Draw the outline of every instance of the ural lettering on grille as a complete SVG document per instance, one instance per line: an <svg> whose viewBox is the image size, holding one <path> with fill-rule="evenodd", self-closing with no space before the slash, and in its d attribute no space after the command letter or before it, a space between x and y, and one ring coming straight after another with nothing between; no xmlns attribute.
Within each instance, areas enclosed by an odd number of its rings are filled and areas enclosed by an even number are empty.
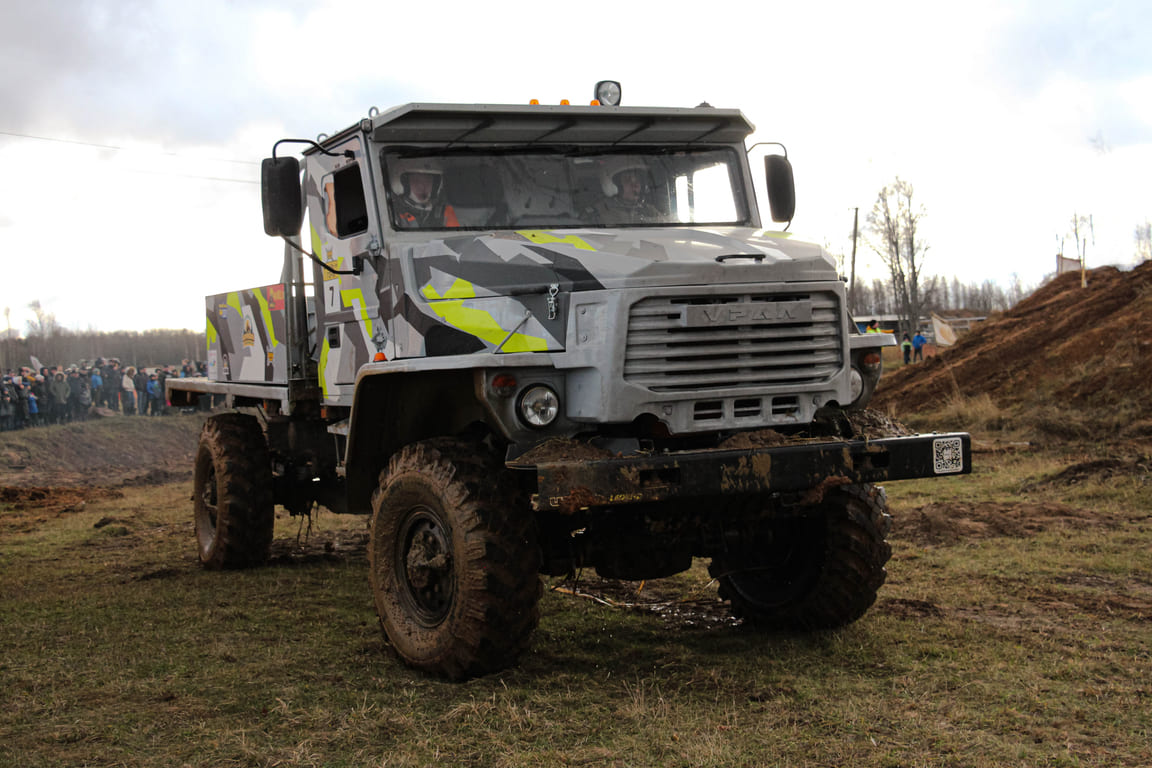
<svg viewBox="0 0 1152 768"><path fill-rule="evenodd" d="M834 293L820 294L747 295L702 297L653 297L636 302L630 312L624 373L625 380L655 391L702 391L735 387L787 386L792 389L827 381L841 368L842 358L838 300Z"/></svg>
<svg viewBox="0 0 1152 768"><path fill-rule="evenodd" d="M747 325L756 325L795 322L807 322L812 320L812 303L808 301L792 301L788 302L744 302L732 304L707 306L683 306L681 319L684 327L711 327L736 324Z"/></svg>

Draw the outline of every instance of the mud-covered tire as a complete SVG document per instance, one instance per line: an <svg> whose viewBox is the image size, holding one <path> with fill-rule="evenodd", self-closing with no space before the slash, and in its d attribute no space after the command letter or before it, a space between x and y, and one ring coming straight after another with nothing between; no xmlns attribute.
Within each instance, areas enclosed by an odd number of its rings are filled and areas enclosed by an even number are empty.
<svg viewBox="0 0 1152 768"><path fill-rule="evenodd" d="M765 536L754 537L743 551L714 557L708 571L718 582L720 598L730 601L731 613L753 627L784 630L835 629L859 619L871 606L886 577L885 566L892 553L886 537L891 525L884 488L865 485L843 486L827 491L822 502L802 516L781 518L771 522Z"/></svg>
<svg viewBox="0 0 1152 768"><path fill-rule="evenodd" d="M381 475L374 497L369 550L370 582L383 631L400 657L409 665L453 680L470 678L506 668L518 660L538 622L542 587L539 575L540 556L533 517L526 503L519 501L506 469L487 452L457 440L433 440L406 446L395 455Z"/></svg>
<svg viewBox="0 0 1152 768"><path fill-rule="evenodd" d="M194 469L194 525L200 561L204 567L213 570L251 567L265 563L269 557L274 525L271 464L266 441L256 419L238 413L225 413L208 418L202 429Z"/></svg>

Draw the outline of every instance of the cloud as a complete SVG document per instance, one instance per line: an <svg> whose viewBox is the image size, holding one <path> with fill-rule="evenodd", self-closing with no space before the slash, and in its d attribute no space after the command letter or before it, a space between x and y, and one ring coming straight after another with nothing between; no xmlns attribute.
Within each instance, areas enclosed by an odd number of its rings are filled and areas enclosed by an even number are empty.
<svg viewBox="0 0 1152 768"><path fill-rule="evenodd" d="M1152 24L1152 7L1140 0L1075 0L1056 3L1037 2L1015 5L1015 16L1001 27L994 29L989 45L988 78L1012 98L1044 102L1053 121L1068 122L1068 114L1076 118L1075 128L1086 141L1097 136L1111 146L1135 145L1152 141L1152 119L1149 115L1147 89L1152 68L1152 46L1148 46L1147 31Z"/></svg>
<svg viewBox="0 0 1152 768"><path fill-rule="evenodd" d="M1050 77L1065 76L1092 82L1126 80L1147 73L1152 65L1152 48L1148 44L1146 31L1152 18L1152 11L1143 0L1066 0L1062 2L1025 2L1014 5L1016 16L996 31L991 48L995 74L1026 92L1036 90Z"/></svg>
<svg viewBox="0 0 1152 768"><path fill-rule="evenodd" d="M267 114L268 106L249 65L248 35L262 15L262 4L208 0L187 5L155 0L128 0L113 3L42 0L36 3L9 4L0 34L0 69L24 76L0 78L0 97L6 105L5 130L78 135L95 142L143 138L177 144L228 139L238 123ZM277 3L276 8L302 7L302 3ZM291 48L281 49L282 59L291 60Z"/></svg>

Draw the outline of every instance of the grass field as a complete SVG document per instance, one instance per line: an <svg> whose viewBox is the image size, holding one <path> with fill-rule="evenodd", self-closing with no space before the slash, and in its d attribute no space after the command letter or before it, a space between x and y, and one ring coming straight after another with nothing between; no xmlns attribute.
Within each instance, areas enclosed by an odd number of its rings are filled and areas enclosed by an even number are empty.
<svg viewBox="0 0 1152 768"><path fill-rule="evenodd" d="M404 668L383 643L367 586L364 519L321 514L309 532L289 517L278 518L274 563L241 573L205 573L195 561L188 481L0 503L0 766L614 766L1152 766L1152 498L1148 456L1099 445L1034 447L977 437L976 473L968 477L890 484L894 553L878 603L861 621L841 631L803 635L756 634L725 620L703 563L673 579L610 590L594 581L547 592L533 646L517 668L464 684L445 683Z"/></svg>

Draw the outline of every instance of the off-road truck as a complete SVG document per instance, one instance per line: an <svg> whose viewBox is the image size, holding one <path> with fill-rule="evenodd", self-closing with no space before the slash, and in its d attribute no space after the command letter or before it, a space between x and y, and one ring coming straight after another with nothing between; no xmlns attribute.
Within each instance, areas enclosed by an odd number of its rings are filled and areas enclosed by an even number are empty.
<svg viewBox="0 0 1152 768"><path fill-rule="evenodd" d="M276 504L297 516L319 507L371 516L368 556L371 588L386 638L406 663L456 680L514 664L538 622L541 577L592 569L610 579L669 577L705 557L731 612L748 624L770 628L833 628L854 621L873 604L890 555L886 496L876 482L970 472L968 434L890 434L864 409L879 379L885 334L860 334L846 307L844 286L826 250L760 224L746 142L754 127L737 109L590 106L409 104L369 115L341 132L312 141L283 139L261 165L264 230L286 243L279 283L207 297L207 378L167 380L174 405L210 397L218 409L203 428L195 464L194 513L200 560L211 569L255 566L269 558ZM795 206L792 166L775 148L763 160L772 220L790 223ZM304 146L301 162L286 146Z"/></svg>

